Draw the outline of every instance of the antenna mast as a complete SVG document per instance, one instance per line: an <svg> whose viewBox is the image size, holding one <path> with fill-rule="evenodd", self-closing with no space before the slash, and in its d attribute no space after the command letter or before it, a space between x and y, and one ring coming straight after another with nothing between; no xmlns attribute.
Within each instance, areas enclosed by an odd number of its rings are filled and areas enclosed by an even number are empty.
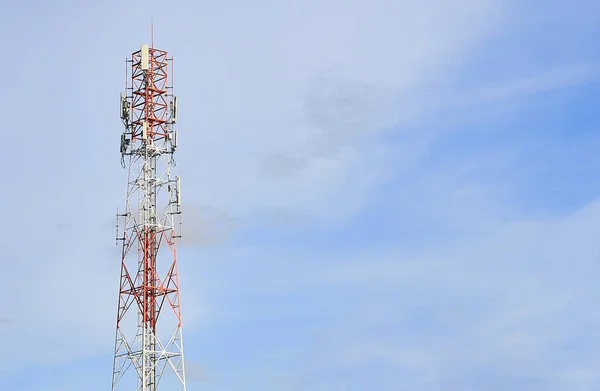
<svg viewBox="0 0 600 391"><path fill-rule="evenodd" d="M186 390L177 262L176 239L180 237L176 229L180 224L180 178L172 175L173 157L177 147L177 132L174 128L177 116L177 103L169 77L169 64L172 60L166 51L155 49L152 22L152 46L143 45L126 60L131 76L127 77L126 92L121 94L120 115L124 125L120 146L121 164L128 169L127 193L124 214L117 213L117 243L121 242L122 248L120 283L113 368L112 390L132 390L137 381L137 391L157 391L160 383L165 390Z"/></svg>

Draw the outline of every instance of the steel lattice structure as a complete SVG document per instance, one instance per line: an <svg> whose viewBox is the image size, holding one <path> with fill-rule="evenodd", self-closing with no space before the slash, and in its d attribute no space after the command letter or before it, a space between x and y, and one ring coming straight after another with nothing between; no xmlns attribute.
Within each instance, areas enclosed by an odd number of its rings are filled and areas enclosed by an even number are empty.
<svg viewBox="0 0 600 391"><path fill-rule="evenodd" d="M170 390L186 390L177 262L176 243L181 222L180 179L171 172L175 164L174 155L177 148L177 132L174 128L177 112L177 103L169 77L172 61L167 52L143 45L127 61L126 92L121 94L121 116L124 126L120 147L122 167L128 167L128 176L125 211L121 215L117 210L117 243L122 242L122 255L119 298L114 355L112 390L131 390L137 378L137 391L156 391L160 383Z"/></svg>

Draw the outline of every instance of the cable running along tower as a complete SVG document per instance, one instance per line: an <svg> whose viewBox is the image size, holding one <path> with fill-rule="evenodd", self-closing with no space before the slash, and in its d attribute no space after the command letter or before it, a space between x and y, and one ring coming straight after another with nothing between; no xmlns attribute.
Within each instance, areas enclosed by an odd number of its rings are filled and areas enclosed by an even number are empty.
<svg viewBox="0 0 600 391"><path fill-rule="evenodd" d="M133 390L136 383L138 391L155 391L159 389L186 391L177 263L176 243L181 227L180 178L172 175L172 169L175 165L174 154L177 148L177 132L174 128L177 116L177 102L169 76L173 61L166 52L144 44L126 60L126 92L121 94L120 115L125 127L120 140L121 165L128 168L126 202L124 214L117 211L117 244L122 243L122 257L112 385L112 390Z"/></svg>

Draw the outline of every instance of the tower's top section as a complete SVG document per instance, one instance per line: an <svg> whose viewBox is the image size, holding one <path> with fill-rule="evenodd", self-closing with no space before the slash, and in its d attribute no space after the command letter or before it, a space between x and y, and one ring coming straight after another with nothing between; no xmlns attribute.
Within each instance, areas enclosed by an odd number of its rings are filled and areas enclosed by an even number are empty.
<svg viewBox="0 0 600 391"><path fill-rule="evenodd" d="M140 49L132 54L130 59L127 59L128 78L126 84L126 92L121 94L121 110L120 114L125 126L121 141L121 152L123 156L133 154L154 155L168 153L174 153L177 147L177 132L173 128L177 118L177 100L173 93L173 87L170 83L172 71L172 58L168 58L168 52L143 44Z"/></svg>

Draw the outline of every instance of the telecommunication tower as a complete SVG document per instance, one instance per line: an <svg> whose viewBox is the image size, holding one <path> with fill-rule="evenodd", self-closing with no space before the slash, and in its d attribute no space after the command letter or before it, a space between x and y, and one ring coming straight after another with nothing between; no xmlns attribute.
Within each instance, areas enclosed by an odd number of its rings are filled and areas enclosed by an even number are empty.
<svg viewBox="0 0 600 391"><path fill-rule="evenodd" d="M124 127L120 142L121 165L128 170L126 201L124 213L117 212L117 244L122 243L121 271L112 381L112 390L132 390L137 381L138 391L156 391L161 383L168 390L186 390L177 262L176 241L180 236L181 216L180 179L171 172L175 165L174 154L177 148L177 131L173 128L177 118L177 102L171 82L172 60L166 51L155 49L153 45L143 45L126 60L126 92L121 94L120 114Z"/></svg>

